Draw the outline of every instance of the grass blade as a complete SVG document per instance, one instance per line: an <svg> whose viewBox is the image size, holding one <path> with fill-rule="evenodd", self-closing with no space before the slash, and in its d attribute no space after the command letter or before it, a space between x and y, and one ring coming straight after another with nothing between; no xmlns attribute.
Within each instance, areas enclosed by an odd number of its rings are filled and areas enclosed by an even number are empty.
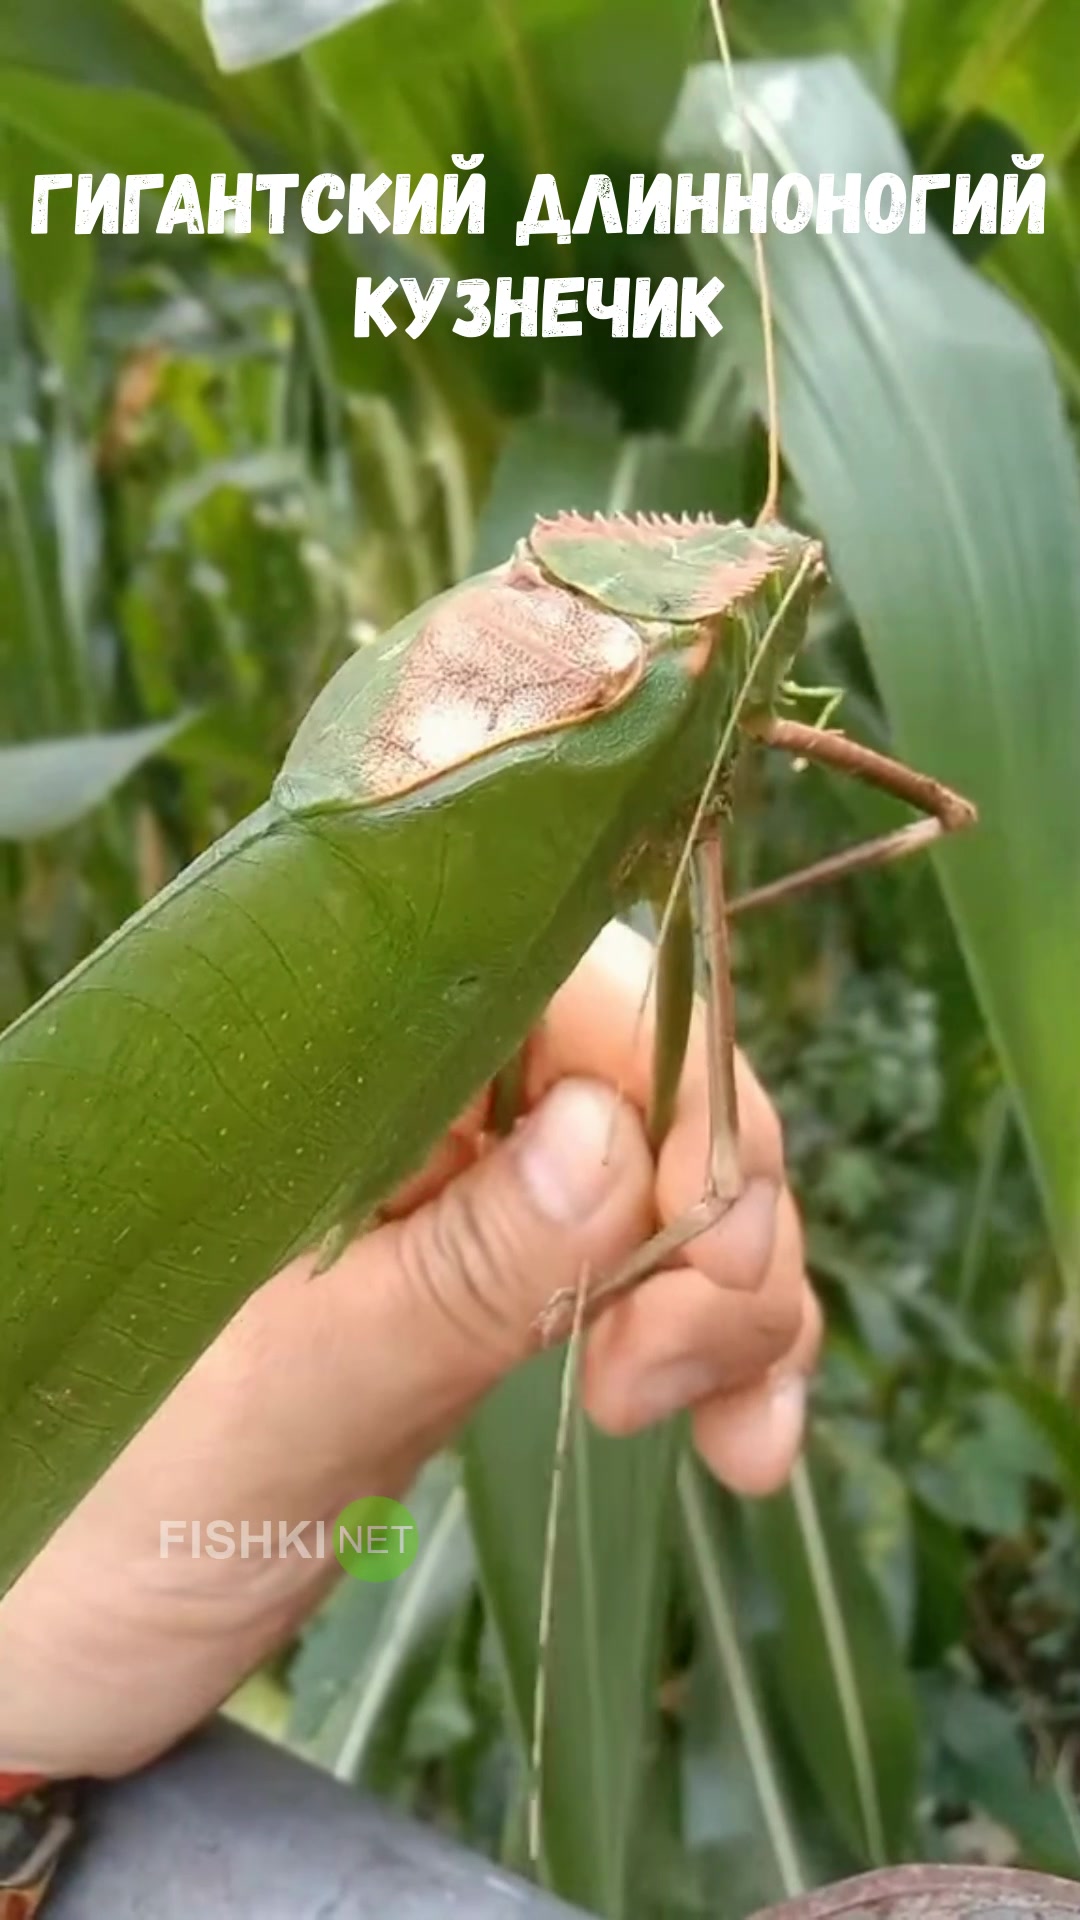
<svg viewBox="0 0 1080 1920"><path fill-rule="evenodd" d="M45 837L65 829L101 803L140 766L174 740L196 717L189 712L165 721L122 732L71 737L0 748L0 839L23 841Z"/></svg>
<svg viewBox="0 0 1080 1920"><path fill-rule="evenodd" d="M547 1657L550 1712L541 1836L547 1876L559 1892L599 1913L617 1917L628 1912L642 1796L652 1745L661 1621L669 1571L668 1522L673 1508L674 1428L615 1442L587 1428L581 1417L573 1436L557 1549L555 1618ZM523 1755L528 1752L536 1680L540 1600L549 1488L564 1356L557 1352L539 1358L492 1394L473 1423L466 1444L466 1484L482 1579L500 1641L511 1707Z"/></svg>
<svg viewBox="0 0 1080 1920"><path fill-rule="evenodd" d="M708 1642L711 1660L723 1679L757 1797L761 1826L771 1858L777 1896L792 1898L807 1890L797 1835L788 1810L772 1738L745 1649L741 1641L722 1566L704 1471L686 1451L677 1469L678 1500L685 1548L699 1600L698 1622Z"/></svg>
<svg viewBox="0 0 1080 1920"><path fill-rule="evenodd" d="M911 1688L880 1597L828 1493L823 1475L803 1461L797 1468L789 1492L748 1510L748 1528L770 1577L778 1611L775 1677L793 1736L840 1835L860 1861L873 1865L904 1857L910 1841L917 1767L915 1708Z"/></svg>

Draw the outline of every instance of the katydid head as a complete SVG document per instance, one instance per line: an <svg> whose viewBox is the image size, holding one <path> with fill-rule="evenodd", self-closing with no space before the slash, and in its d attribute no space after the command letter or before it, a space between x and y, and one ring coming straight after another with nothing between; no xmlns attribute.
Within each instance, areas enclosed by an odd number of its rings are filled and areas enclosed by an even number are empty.
<svg viewBox="0 0 1080 1920"><path fill-rule="evenodd" d="M586 515L570 512L536 522L522 549L551 579L594 600L601 608L655 628L658 644L697 648L704 641L703 664L741 678L752 670L753 686L747 689L751 706L769 702L802 644L811 596L825 576L821 543L776 521L749 528L740 522L721 523L704 514L695 519L655 515Z"/></svg>

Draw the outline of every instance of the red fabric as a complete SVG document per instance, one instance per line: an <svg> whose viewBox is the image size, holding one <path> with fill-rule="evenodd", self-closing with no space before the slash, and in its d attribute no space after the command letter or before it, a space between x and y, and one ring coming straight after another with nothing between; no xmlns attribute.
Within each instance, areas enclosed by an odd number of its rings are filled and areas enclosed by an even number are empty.
<svg viewBox="0 0 1080 1920"><path fill-rule="evenodd" d="M46 1776L34 1774L13 1774L0 1772L0 1806L11 1804L26 1794L46 1784Z"/></svg>

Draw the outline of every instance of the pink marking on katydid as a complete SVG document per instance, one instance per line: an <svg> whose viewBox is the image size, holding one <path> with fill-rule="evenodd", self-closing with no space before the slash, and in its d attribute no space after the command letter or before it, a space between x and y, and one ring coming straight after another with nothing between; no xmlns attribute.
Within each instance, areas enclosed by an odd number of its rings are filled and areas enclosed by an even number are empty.
<svg viewBox="0 0 1080 1920"><path fill-rule="evenodd" d="M362 770L369 792L379 799L405 793L486 753L530 736L557 730L620 704L639 682L648 659L644 640L631 623L552 583L529 560L517 558L499 578L466 589L446 601L419 631L409 648L396 690L365 742Z"/></svg>

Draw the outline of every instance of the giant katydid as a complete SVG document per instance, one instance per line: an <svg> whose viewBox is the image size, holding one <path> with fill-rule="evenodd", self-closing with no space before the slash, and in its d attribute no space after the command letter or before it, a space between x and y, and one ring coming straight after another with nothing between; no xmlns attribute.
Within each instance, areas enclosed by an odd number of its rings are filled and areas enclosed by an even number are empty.
<svg viewBox="0 0 1080 1920"><path fill-rule="evenodd" d="M673 873L679 898L693 852L712 978L714 1145L711 1187L696 1212L595 1288L596 1297L633 1284L734 1197L735 1133L719 825L736 756L753 739L841 766L910 800L930 818L795 877L788 890L871 860L894 857L974 817L968 804L935 782L777 712L823 562L816 542L772 520L756 525L568 515L538 523L505 564L427 603L342 667L304 720L268 802L210 849L0 1039L0 1572L6 1585L248 1293L297 1250L319 1246L337 1221L370 1215L523 1042L549 997L611 914ZM658 1130L685 1042L686 993L671 990L693 965L685 914L665 915L661 976Z"/></svg>

